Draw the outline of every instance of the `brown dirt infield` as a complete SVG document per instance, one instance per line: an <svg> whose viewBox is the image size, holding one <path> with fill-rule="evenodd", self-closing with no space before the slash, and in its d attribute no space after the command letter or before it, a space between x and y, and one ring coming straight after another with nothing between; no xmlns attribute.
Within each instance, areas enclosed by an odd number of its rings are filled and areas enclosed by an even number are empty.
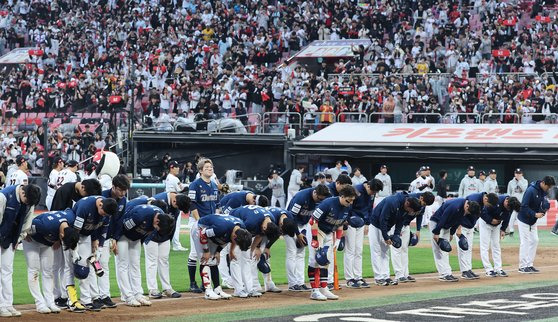
<svg viewBox="0 0 558 322"><path fill-rule="evenodd" d="M234 299L211 302L196 294L184 293L181 299L171 299L153 300L153 306L149 307L133 308L121 305L114 309L106 309L100 312L87 312L82 314L66 312L44 315L35 312L35 305L24 305L16 307L22 311L25 321L114 321L159 319L163 317L187 317L192 315L204 313L212 314L256 309L285 307L310 303L309 293L284 291L278 294L265 294L261 299ZM416 275L417 282L385 287L373 286L368 289L351 290L344 288L334 292L340 296L339 301L368 298L372 299L391 295L421 293L426 291L435 292L463 287L490 287L491 285L514 284L530 281L553 280L558 273L558 255L553 247L539 247L536 262L537 267L541 269L541 274L517 274L518 247L506 247L503 251L503 262L512 264L504 268L511 275L507 278L485 278L481 269L475 271L482 276L480 280L467 281L461 280L457 283L445 283L437 281L437 274L430 274ZM474 258L480 258L478 247L474 248Z"/></svg>

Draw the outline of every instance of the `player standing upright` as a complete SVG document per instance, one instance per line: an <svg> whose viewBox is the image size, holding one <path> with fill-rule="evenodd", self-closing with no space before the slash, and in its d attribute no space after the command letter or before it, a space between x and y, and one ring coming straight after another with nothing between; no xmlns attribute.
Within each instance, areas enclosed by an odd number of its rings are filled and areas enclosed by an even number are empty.
<svg viewBox="0 0 558 322"><path fill-rule="evenodd" d="M165 192L173 192L177 193L179 192L183 192L185 188L180 181L181 180L177 177L180 171L180 167L177 161L170 161L168 165L169 169L169 172L165 180ZM176 226L174 234L172 240L172 247L174 251L187 251L187 249L182 246L180 241L181 215L176 217Z"/></svg>
<svg viewBox="0 0 558 322"><path fill-rule="evenodd" d="M289 184L287 189L288 193L287 198L287 205L290 204L291 200L294 196L300 189L300 188L303 183L302 178L302 174L304 171L304 166L298 166L298 168L297 169L293 169L290 177Z"/></svg>
<svg viewBox="0 0 558 322"><path fill-rule="evenodd" d="M496 170L492 168L489 172L489 177L485 180L484 185L484 191L488 193L496 193L496 195L499 191L498 183L496 179L497 175Z"/></svg>
<svg viewBox="0 0 558 322"><path fill-rule="evenodd" d="M507 188L507 194L511 196L516 197L522 203L523 196L529 185L527 180L523 176L523 172L520 168L516 168L514 172L514 178L509 181ZM515 224L518 214L519 213L514 211L511 215L510 221L508 227L510 237L513 237L514 232L515 228Z"/></svg>
<svg viewBox="0 0 558 322"><path fill-rule="evenodd" d="M69 160L66 164L66 168L61 171L60 172L57 181L58 188L65 184L69 182L76 182L80 181L76 173L78 169L78 162L74 160Z"/></svg>
<svg viewBox="0 0 558 322"><path fill-rule="evenodd" d="M60 157L56 157L53 161L52 167L47 184L48 185L47 190L46 205L48 210L51 210L52 203L56 190L58 187L57 183L59 172L63 169L64 165L64 161Z"/></svg>
<svg viewBox="0 0 558 322"><path fill-rule="evenodd" d="M27 157L22 155L18 155L16 159L17 170L12 173L7 178L6 187L18 185L24 185L28 184L28 178L27 174L28 168L28 164Z"/></svg>
<svg viewBox="0 0 558 322"><path fill-rule="evenodd" d="M392 195L392 185L391 178L387 172L388 170L387 165L383 165L380 167L380 171L375 177L375 179L379 179L383 184L383 189L379 192L377 197L375 201L379 202L384 198Z"/></svg>
<svg viewBox="0 0 558 322"><path fill-rule="evenodd" d="M460 184L458 193L460 198L464 198L471 194L482 192L483 188L480 183L480 182L475 176L475 169L472 165L467 168L467 173L461 181Z"/></svg>
<svg viewBox="0 0 558 322"><path fill-rule="evenodd" d="M200 177L192 182L189 187L188 195L191 200L191 206L190 217L191 215L194 224L199 219L217 212L217 204L219 193L217 185L211 178L214 174L214 170L212 160L205 158L201 158L197 165ZM196 293L202 293L202 290L198 287L195 279L198 256L202 254L196 254L196 247L190 247L190 251L188 259L188 269L190 280L190 291ZM190 235L190 243L193 245L192 235Z"/></svg>
<svg viewBox="0 0 558 322"><path fill-rule="evenodd" d="M284 179L279 176L279 172L277 170L273 170L270 178L268 178L269 183L268 187L272 190L271 207L275 207L278 201L280 208L285 208L285 202Z"/></svg>

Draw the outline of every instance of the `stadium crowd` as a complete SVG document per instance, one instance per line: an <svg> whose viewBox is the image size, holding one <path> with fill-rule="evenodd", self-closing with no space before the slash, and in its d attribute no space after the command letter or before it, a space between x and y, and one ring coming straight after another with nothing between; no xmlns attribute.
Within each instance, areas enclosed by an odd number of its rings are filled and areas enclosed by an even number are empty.
<svg viewBox="0 0 558 322"><path fill-rule="evenodd" d="M68 113L79 110L120 112L127 106L133 106L138 126L157 126L158 122L174 122L177 114L199 113L198 120L266 112L334 112L393 113L385 116L385 122L399 122L405 113L542 113L522 120L527 123L543 121L557 110L554 72L558 53L557 27L553 2L492 1L378 1L372 4L357 4L353 1L173 1L17 1L7 1L0 10L0 50L5 53L14 48L26 46L38 48L30 52L30 65L5 71L2 77L2 99L7 117L29 110ZM356 39L371 38L372 46L353 48L356 57L322 65L317 73L298 65L285 65L285 59L314 40ZM330 74L380 74L343 81ZM408 122L439 121L435 115L408 117ZM491 121L512 122L513 116L491 117ZM522 72L524 76L492 75L492 73ZM323 124L332 121L331 115L316 116Z"/></svg>

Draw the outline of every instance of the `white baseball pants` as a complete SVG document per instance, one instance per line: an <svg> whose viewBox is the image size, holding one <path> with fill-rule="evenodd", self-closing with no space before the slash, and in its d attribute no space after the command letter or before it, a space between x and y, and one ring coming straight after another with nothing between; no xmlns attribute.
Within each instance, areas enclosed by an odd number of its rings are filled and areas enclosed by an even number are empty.
<svg viewBox="0 0 558 322"><path fill-rule="evenodd" d="M176 219L176 223L175 230L172 240L172 246L174 249L182 247L180 240L181 221L182 213L183 212L180 212Z"/></svg>
<svg viewBox="0 0 558 322"><path fill-rule="evenodd" d="M468 271L472 269L472 253L474 237L474 228L469 229L461 226L461 233L467 238L468 244L468 250L464 251L458 246L459 238L455 237L454 239L456 243L456 247L458 251L458 257L460 269L461 272Z"/></svg>
<svg viewBox="0 0 558 322"><path fill-rule="evenodd" d="M296 243L296 237L284 236L284 238L286 245L286 267L288 282L289 287L297 285L303 285L305 282L306 271L305 268L305 261L306 249L311 247L309 245L301 248L297 248ZM305 231L305 235L310 245L312 239L311 227L308 223L304 225L299 225L298 227L300 232Z"/></svg>
<svg viewBox="0 0 558 322"><path fill-rule="evenodd" d="M147 287L150 292L156 292L159 290L157 280L157 274L161 283L162 290L171 290L169 264L170 240L159 243L152 241L146 244L143 244L145 255L145 267Z"/></svg>
<svg viewBox="0 0 558 322"><path fill-rule="evenodd" d="M410 226L408 225L402 226L401 235L402 244L400 248L396 248L390 245L391 260L395 275L396 279L409 276L408 255L409 250L410 230ZM395 227L393 227L389 234L393 234Z"/></svg>
<svg viewBox="0 0 558 322"><path fill-rule="evenodd" d="M279 197L272 196L271 199L271 206L275 207L278 201L279 203L279 207L285 209L285 197L284 195Z"/></svg>
<svg viewBox="0 0 558 322"><path fill-rule="evenodd" d="M328 260L330 264L328 267L333 267L333 235L335 232L327 234L323 234L323 238L322 242L321 247L329 246L327 256ZM326 268L323 266L318 265L315 259L316 253L316 249L310 246L309 249L309 258L308 265L309 267L320 268ZM328 272L328 279L329 277L329 270Z"/></svg>
<svg viewBox="0 0 558 322"><path fill-rule="evenodd" d="M63 248L63 246L61 246L55 250L53 248L53 293L55 298L67 298L66 288L64 275L65 263Z"/></svg>
<svg viewBox="0 0 558 322"><path fill-rule="evenodd" d="M483 266L486 272L489 272L493 270L497 272L502 270L501 250L500 243L500 234L501 224L495 226L488 224L482 219L479 222L480 248L481 259L483 263ZM490 261L489 252L490 248L492 251L492 256L494 263L494 268Z"/></svg>
<svg viewBox="0 0 558 322"><path fill-rule="evenodd" d="M1 275L0 279L1 283L0 288L0 307L6 308L7 307L12 307L13 303L13 287L12 283L13 267L13 263L15 251L11 246L6 249L0 247L0 267Z"/></svg>
<svg viewBox="0 0 558 322"><path fill-rule="evenodd" d="M132 241L125 236L123 236L117 241L118 252L117 259L119 285L121 293L121 297L126 301L139 298L144 295L141 283L140 257L141 251L141 240Z"/></svg>
<svg viewBox="0 0 558 322"><path fill-rule="evenodd" d="M389 261L389 256L388 252L389 248L384 239L381 230L373 225L369 225L369 241L370 245L372 266L374 273L374 278L377 280L384 280L390 278Z"/></svg>
<svg viewBox="0 0 558 322"><path fill-rule="evenodd" d="M344 276L346 280L358 280L362 279L362 255L363 251L364 227L356 228L349 226L344 235L345 237L344 262Z"/></svg>
<svg viewBox="0 0 558 322"><path fill-rule="evenodd" d="M519 266L519 268L523 268L530 267L534 266L534 261L536 254L539 239L538 234L537 224L530 226L518 220L518 228L520 236Z"/></svg>
<svg viewBox="0 0 558 322"><path fill-rule="evenodd" d="M220 261L218 265L219 272L223 282L227 284L232 286L233 285L229 264L227 260L227 256L229 256L230 248L230 244L228 244L221 250L220 255Z"/></svg>
<svg viewBox="0 0 558 322"><path fill-rule="evenodd" d="M80 236L77 248L77 253L80 257L78 264L86 267L90 265L87 260L88 257L92 255L91 241L91 237L80 235ZM92 286L94 282L94 272L90 272L86 279L79 279L80 297L83 303L87 304L92 302ZM74 265L75 261L72 257L72 252L68 250L69 251L64 251L65 265L64 277L66 281L66 286L70 285L74 285Z"/></svg>
<svg viewBox="0 0 558 322"><path fill-rule="evenodd" d="M236 259L230 261L230 273L231 277L232 285L234 289L237 294L242 291L249 293L254 289L253 282L251 265L252 263L250 250L245 251L241 251L239 247L235 247L234 252ZM227 248L230 249L230 245L227 245Z"/></svg>
<svg viewBox="0 0 558 322"><path fill-rule="evenodd" d="M26 259L29 290L33 297L37 308L46 308L55 306L53 291L53 273L52 269L53 265L53 248L40 243L33 240L29 242L24 239L23 244L24 254ZM43 287L42 292L39 281L41 277Z"/></svg>
<svg viewBox="0 0 558 322"><path fill-rule="evenodd" d="M54 196L47 195L46 198L45 203L48 210L50 211L50 209L52 205L53 198Z"/></svg>
<svg viewBox="0 0 558 322"><path fill-rule="evenodd" d="M436 242L432 237L431 242L435 263L440 277L446 276L452 274L452 269L449 262L449 253L441 250ZM439 237L445 239L449 241L450 239L450 229L441 229L440 232ZM435 229L437 224L436 222L430 220L429 227L430 232Z"/></svg>
<svg viewBox="0 0 558 322"><path fill-rule="evenodd" d="M110 297L110 287L109 268L110 252L109 241L107 240L102 248L100 246L96 254L99 262L104 272L103 276L100 277L94 274L94 271L92 271L93 279L94 282L91 286L94 298L100 299Z"/></svg>
<svg viewBox="0 0 558 322"><path fill-rule="evenodd" d="M508 226L508 230L509 232L513 232L515 231L515 227L514 227L516 220L518 224L518 227L520 222L521 221L517 220L518 213L516 211L512 211L512 214L511 214ZM521 202L521 199L520 200Z"/></svg>
<svg viewBox="0 0 558 322"><path fill-rule="evenodd" d="M299 189L294 190L288 189L287 194L287 203L286 203L288 206L291 200L294 196L299 190Z"/></svg>

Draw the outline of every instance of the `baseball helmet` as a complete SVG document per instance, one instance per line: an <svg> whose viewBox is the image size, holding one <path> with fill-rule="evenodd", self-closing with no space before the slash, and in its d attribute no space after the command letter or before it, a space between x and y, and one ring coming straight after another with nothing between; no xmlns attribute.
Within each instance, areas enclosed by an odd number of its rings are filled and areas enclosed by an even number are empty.
<svg viewBox="0 0 558 322"><path fill-rule="evenodd" d="M459 237L458 245L461 250L466 251L469 249L468 241L466 237L467 236L461 235Z"/></svg>
<svg viewBox="0 0 558 322"><path fill-rule="evenodd" d="M351 227L355 228L359 228L363 226L365 224L363 219L359 216L354 215L354 216L349 217L348 222Z"/></svg>
<svg viewBox="0 0 558 322"><path fill-rule="evenodd" d="M74 276L78 279L85 279L88 277L90 270L88 266L83 266L78 264L74 264Z"/></svg>
<svg viewBox="0 0 558 322"><path fill-rule="evenodd" d="M396 235L392 235L390 238L392 242L392 246L396 248L400 248L402 245L402 241L400 237L401 236Z"/></svg>
<svg viewBox="0 0 558 322"><path fill-rule="evenodd" d="M308 241L306 237L307 236L303 236L303 241L304 239L305 244L300 243L298 239L296 240L296 244L297 248L303 248L308 245Z"/></svg>
<svg viewBox="0 0 558 322"><path fill-rule="evenodd" d="M326 266L330 263L328 258L327 255L329 247L330 246L324 246L323 248L319 248L316 252L315 257L316 263L320 266Z"/></svg>
<svg viewBox="0 0 558 322"><path fill-rule="evenodd" d="M419 242L419 238L415 233L411 232L410 233L409 246L416 246L418 243Z"/></svg>
<svg viewBox="0 0 558 322"><path fill-rule="evenodd" d="M443 238L439 238L438 241L438 245L442 251L449 252L451 252L452 248L452 247L449 241Z"/></svg>
<svg viewBox="0 0 558 322"><path fill-rule="evenodd" d="M345 247L345 236L342 236L340 239L339 244L337 248L337 251L343 251Z"/></svg>
<svg viewBox="0 0 558 322"><path fill-rule="evenodd" d="M257 265L258 270L264 274L267 274L271 272L271 269L268 263L267 264L266 256L263 254L261 254L260 259Z"/></svg>

